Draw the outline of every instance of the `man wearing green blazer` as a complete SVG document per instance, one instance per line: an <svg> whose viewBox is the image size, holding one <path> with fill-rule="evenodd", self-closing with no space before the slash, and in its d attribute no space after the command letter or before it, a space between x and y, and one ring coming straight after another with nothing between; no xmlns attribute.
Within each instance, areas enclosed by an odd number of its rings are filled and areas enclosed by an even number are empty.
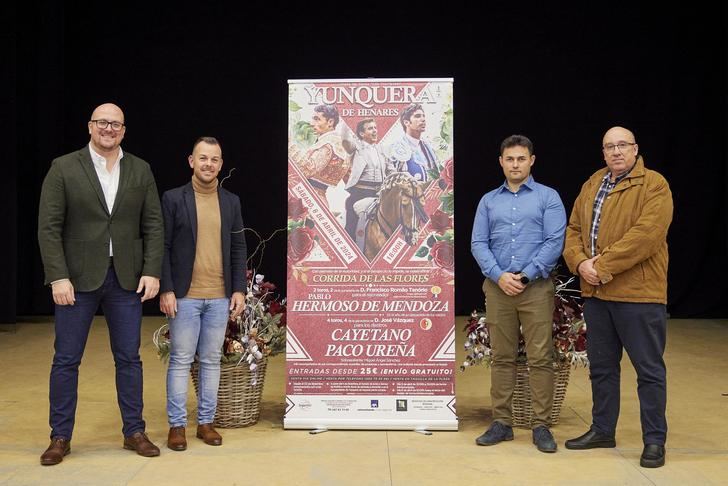
<svg viewBox="0 0 728 486"><path fill-rule="evenodd" d="M123 422L124 447L147 457L159 455L159 449L146 437L143 417L143 390L142 367L139 352L143 301L154 298L158 292L163 252L163 224L156 184L148 163L122 150L120 146L125 134L124 114L118 106L108 103L95 108L88 125L90 143L80 150L55 159L43 183L39 210L38 237L45 273L45 284L51 286L55 307L55 350L50 379L50 408L51 444L41 457L41 465L56 465L69 453L77 403L78 371L95 311L101 306L107 321L116 369L117 396Z"/></svg>

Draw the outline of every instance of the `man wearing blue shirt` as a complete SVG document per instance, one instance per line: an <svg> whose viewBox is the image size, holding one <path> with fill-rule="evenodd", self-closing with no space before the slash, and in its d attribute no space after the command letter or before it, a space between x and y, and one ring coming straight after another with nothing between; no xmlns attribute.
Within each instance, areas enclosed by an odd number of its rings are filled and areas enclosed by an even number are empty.
<svg viewBox="0 0 728 486"><path fill-rule="evenodd" d="M555 190L535 182L529 172L535 161L532 142L525 136L513 135L502 141L499 161L507 180L503 185L485 195L479 203L473 227L471 250L486 279L482 287L486 297L486 316L492 349L491 392L493 422L486 432L476 439L477 445L493 445L505 440L512 440L512 398L516 380L516 362L520 330L524 337L528 359L533 410L533 442L541 452L555 452L557 447L549 428L553 397L553 354L552 325L554 305L554 285L549 276L563 249L566 219L563 203Z"/></svg>

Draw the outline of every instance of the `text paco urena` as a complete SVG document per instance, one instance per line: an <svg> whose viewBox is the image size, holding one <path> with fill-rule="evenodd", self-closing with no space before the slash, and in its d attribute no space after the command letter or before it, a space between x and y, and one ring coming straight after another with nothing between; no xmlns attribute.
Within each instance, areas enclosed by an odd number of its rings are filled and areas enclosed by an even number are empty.
<svg viewBox="0 0 728 486"><path fill-rule="evenodd" d="M375 357L415 357L415 345L410 343L412 336L411 329L346 329L336 328L331 333L332 344L327 345L325 356L356 357L360 356Z"/></svg>
<svg viewBox="0 0 728 486"><path fill-rule="evenodd" d="M449 308L449 301L435 300L391 300L387 301L375 300L298 300L291 302L289 300L289 311L300 312L340 312L344 313L353 312L406 312L427 313L448 312Z"/></svg>

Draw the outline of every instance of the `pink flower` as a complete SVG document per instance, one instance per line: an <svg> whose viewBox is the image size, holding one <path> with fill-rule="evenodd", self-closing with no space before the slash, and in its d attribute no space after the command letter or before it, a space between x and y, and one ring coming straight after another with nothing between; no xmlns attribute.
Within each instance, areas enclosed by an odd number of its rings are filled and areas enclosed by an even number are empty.
<svg viewBox="0 0 728 486"><path fill-rule="evenodd" d="M444 181L448 187L452 187L454 180L454 166L453 159L451 158L445 161L443 170L441 172L440 176Z"/></svg>
<svg viewBox="0 0 728 486"><path fill-rule="evenodd" d="M452 228L452 221L450 215L438 209L430 216L430 223L433 230L439 234L444 234L447 230Z"/></svg>
<svg viewBox="0 0 728 486"><path fill-rule="evenodd" d="M303 204L302 199L292 196L288 196L288 218L294 220L300 220L306 217L308 210Z"/></svg>
<svg viewBox="0 0 728 486"><path fill-rule="evenodd" d="M442 268L450 270L454 269L454 249L451 242L441 241L437 241L430 250L430 253L436 265Z"/></svg>
<svg viewBox="0 0 728 486"><path fill-rule="evenodd" d="M314 237L315 233L312 229L305 227L299 227L292 230L288 237L288 256L294 263L304 259L310 252L313 248L314 242Z"/></svg>

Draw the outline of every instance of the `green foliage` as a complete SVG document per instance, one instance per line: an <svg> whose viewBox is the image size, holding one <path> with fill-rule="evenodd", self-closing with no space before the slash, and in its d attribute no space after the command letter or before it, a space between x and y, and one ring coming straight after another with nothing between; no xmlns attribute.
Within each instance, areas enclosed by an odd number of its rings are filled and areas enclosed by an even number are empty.
<svg viewBox="0 0 728 486"><path fill-rule="evenodd" d="M295 123L293 129L293 133L295 142L305 147L308 147L314 144L316 140L316 135L311 124L307 121L299 121Z"/></svg>
<svg viewBox="0 0 728 486"><path fill-rule="evenodd" d="M441 207L442 211L453 216L454 212L454 195L452 191L451 192L445 193L440 196L441 203Z"/></svg>
<svg viewBox="0 0 728 486"><path fill-rule="evenodd" d="M445 233L441 235L435 234L433 235L436 241L443 241L454 242L454 230L452 229L448 229Z"/></svg>
<svg viewBox="0 0 728 486"><path fill-rule="evenodd" d="M304 220L293 220L289 219L287 225L287 229L288 233L289 233L295 229L304 226L305 222Z"/></svg>
<svg viewBox="0 0 728 486"><path fill-rule="evenodd" d="M453 125L453 110L454 109L450 108L444 112L442 116L440 130L440 136L448 145L452 143Z"/></svg>
<svg viewBox="0 0 728 486"><path fill-rule="evenodd" d="M428 172L428 177L432 180L436 180L440 178L440 174L442 169L441 165L437 168L430 169L426 172Z"/></svg>

